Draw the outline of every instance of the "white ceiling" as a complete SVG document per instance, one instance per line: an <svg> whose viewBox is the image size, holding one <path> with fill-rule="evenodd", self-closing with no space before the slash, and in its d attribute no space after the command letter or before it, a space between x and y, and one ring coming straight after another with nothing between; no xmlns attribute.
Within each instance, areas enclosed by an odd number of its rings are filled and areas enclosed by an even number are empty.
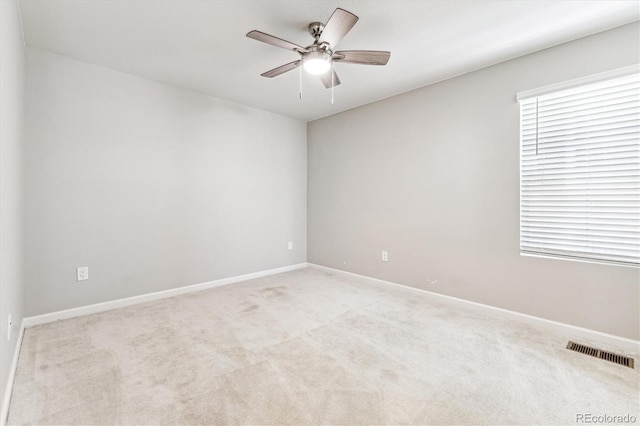
<svg viewBox="0 0 640 426"><path fill-rule="evenodd" d="M480 68L640 19L640 2L635 1L425 1L276 1L106 0L58 1L22 0L21 5L26 44L74 58L188 89L308 121L349 109ZM385 67L347 64L336 64L335 68L343 83L335 89L335 104L331 106L331 93L314 77L305 75L303 82L303 100L298 99L299 73L295 71L270 79L260 77L260 73L298 58L297 54L246 38L246 32L257 29L304 46L313 41L307 32L307 25L313 21L326 21L337 6L358 15L360 20L338 46L340 50L390 50L392 57Z"/></svg>

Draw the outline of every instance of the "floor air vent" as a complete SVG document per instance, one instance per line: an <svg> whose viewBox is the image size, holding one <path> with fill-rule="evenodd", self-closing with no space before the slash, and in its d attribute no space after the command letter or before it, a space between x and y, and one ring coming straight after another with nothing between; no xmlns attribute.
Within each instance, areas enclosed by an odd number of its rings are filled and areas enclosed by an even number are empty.
<svg viewBox="0 0 640 426"><path fill-rule="evenodd" d="M620 355L610 352L587 346L570 341L569 341L567 345L567 349L588 355L598 358L621 365L631 368L634 368L634 362L633 358Z"/></svg>

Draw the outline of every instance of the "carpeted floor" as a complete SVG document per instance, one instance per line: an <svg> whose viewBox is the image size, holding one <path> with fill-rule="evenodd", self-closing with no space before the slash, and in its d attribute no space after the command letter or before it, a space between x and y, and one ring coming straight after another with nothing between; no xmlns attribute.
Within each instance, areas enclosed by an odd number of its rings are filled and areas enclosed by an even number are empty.
<svg viewBox="0 0 640 426"><path fill-rule="evenodd" d="M444 302L423 293L310 268L27 329L21 351L10 410L9 424L136 424L296 424L577 424L577 414L633 416L640 420L638 371L565 350L567 336L481 313L476 310Z"/></svg>

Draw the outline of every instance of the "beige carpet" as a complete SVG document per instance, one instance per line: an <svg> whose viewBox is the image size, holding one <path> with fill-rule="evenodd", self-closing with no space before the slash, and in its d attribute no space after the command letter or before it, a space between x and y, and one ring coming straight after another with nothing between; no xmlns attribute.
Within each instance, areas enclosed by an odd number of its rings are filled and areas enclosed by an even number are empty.
<svg viewBox="0 0 640 426"><path fill-rule="evenodd" d="M9 424L171 424L576 424L577 414L634 416L640 420L638 371L565 350L567 337L451 304L447 304L420 292L332 274L311 268L102 313L26 329L9 415Z"/></svg>

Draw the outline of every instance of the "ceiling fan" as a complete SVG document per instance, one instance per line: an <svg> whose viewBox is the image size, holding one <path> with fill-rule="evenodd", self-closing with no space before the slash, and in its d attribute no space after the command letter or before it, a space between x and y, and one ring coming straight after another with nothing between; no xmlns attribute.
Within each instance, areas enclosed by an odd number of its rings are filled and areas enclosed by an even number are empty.
<svg viewBox="0 0 640 426"><path fill-rule="evenodd" d="M357 16L341 8L337 8L330 17L326 24L319 22L313 22L309 24L308 31L315 40L311 45L304 47L257 30L250 31L246 36L253 39L298 53L302 58L260 74L264 77L272 78L302 66L309 73L319 75L322 82L326 88L331 88L341 83L331 63L347 63L373 65L386 65L391 53L387 51L353 50L335 51L336 46L351 29L359 19Z"/></svg>

